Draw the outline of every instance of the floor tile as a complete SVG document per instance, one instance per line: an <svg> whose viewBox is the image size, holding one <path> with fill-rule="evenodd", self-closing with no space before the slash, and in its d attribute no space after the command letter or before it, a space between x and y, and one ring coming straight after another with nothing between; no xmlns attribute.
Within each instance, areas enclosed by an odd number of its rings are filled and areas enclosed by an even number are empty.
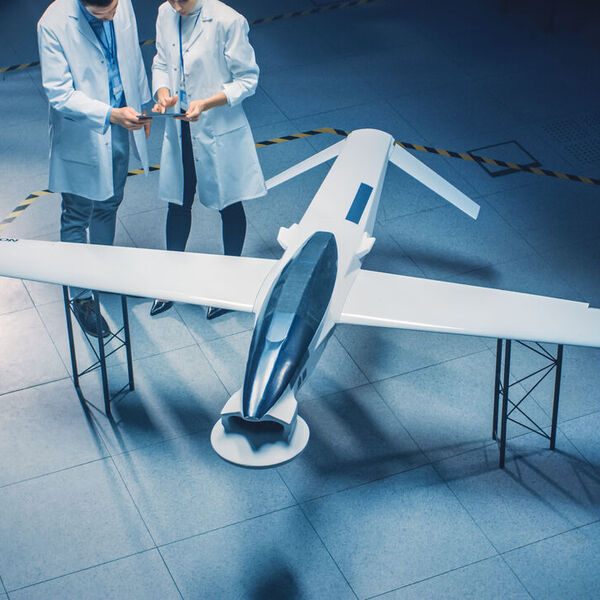
<svg viewBox="0 0 600 600"><path fill-rule="evenodd" d="M2 315L27 309L32 307L32 302L22 280L2 277L0 277L0 315Z"/></svg>
<svg viewBox="0 0 600 600"><path fill-rule="evenodd" d="M569 65L560 69L540 69L533 66L529 70L505 77L492 77L487 81L485 86L486 90L515 113L522 122L528 122L545 119L572 113L577 109L597 107L592 97L581 96L581 83L577 76L569 72ZM588 91L592 94L598 90L589 86Z"/></svg>
<svg viewBox="0 0 600 600"><path fill-rule="evenodd" d="M441 364L376 383L376 389L415 441L430 460L438 460L489 444L492 434L495 360L491 353L485 351L469 356L448 361ZM523 403L523 409L542 426L550 425L550 419L532 400ZM511 424L509 435L522 435L525 431Z"/></svg>
<svg viewBox="0 0 600 600"><path fill-rule="evenodd" d="M437 86L433 94L431 90L412 92L408 89L402 94L389 99L393 108L421 134L430 140L437 140L436 145L442 145L455 138L477 132L479 134L511 127L526 122L512 111L481 83L472 81L463 85L454 83Z"/></svg>
<svg viewBox="0 0 600 600"><path fill-rule="evenodd" d="M600 470L600 441L596 433L600 430L600 411L584 417L577 418L560 425L560 429L569 440L586 459L596 468Z"/></svg>
<svg viewBox="0 0 600 600"><path fill-rule="evenodd" d="M306 8L307 4L305 0L261 0L260 2L248 3L244 0L233 0L228 4L242 14L250 22L260 19L302 10ZM257 25L255 27L268 27L267 23L263 24Z"/></svg>
<svg viewBox="0 0 600 600"><path fill-rule="evenodd" d="M201 432L209 434L229 396L197 345L186 348L135 361L133 367L135 390L115 399L111 405L113 421L108 420L104 415L91 410L94 428L100 435L113 455L150 445L169 439ZM97 377L91 382L82 382L82 389L89 402L103 411L103 394L100 381ZM128 383L126 365L117 365L108 370L110 390L113 395Z"/></svg>
<svg viewBox="0 0 600 600"><path fill-rule="evenodd" d="M59 381L4 395L0 402L2 417L0 421L0 452L2 468L0 472L0 487L9 484L99 459L107 455L105 447L86 416L70 380L66 379Z"/></svg>
<svg viewBox="0 0 600 600"><path fill-rule="evenodd" d="M321 63L264 73L261 79L261 86L285 116L293 119L338 108L360 104L370 100L372 93L367 84L356 72L352 65L345 59L327 60Z"/></svg>
<svg viewBox="0 0 600 600"><path fill-rule="evenodd" d="M13 600L63 600L69 598L84 598L88 600L98 600L127 598L129 600L147 600L152 598L170 600L178 600L180 596L157 550L152 550L102 565L11 593Z"/></svg>
<svg viewBox="0 0 600 600"><path fill-rule="evenodd" d="M359 597L369 597L496 554L494 550L453 495L429 466L307 503L305 507L306 514L348 581Z"/></svg>
<svg viewBox="0 0 600 600"><path fill-rule="evenodd" d="M406 253L431 279L446 279L458 274L484 268L492 268L498 264L530 256L533 252L526 239L505 222L496 212L481 202L482 207L478 219L473 220L452 206L446 206L387 222L384 227Z"/></svg>
<svg viewBox="0 0 600 600"><path fill-rule="evenodd" d="M282 477L296 498L301 502L309 499L339 491L410 469L425 463L426 459L401 425L371 386L364 386L325 397L308 399L301 402L301 411L310 428L310 439L305 451L296 459L278 469Z"/></svg>
<svg viewBox="0 0 600 600"><path fill-rule="evenodd" d="M0 382L0 394L63 378L66 376L67 372L40 317L35 309L33 308L0 316L0 330L4 339L10 342L0 345L0 371L2 375Z"/></svg>
<svg viewBox="0 0 600 600"><path fill-rule="evenodd" d="M226 314L216 319L207 320L206 316L208 310L202 306L179 303L175 307L176 312L178 313L197 343L199 344L243 332L253 328L255 317L254 313L235 311Z"/></svg>
<svg viewBox="0 0 600 600"><path fill-rule="evenodd" d="M590 224L590 220L595 220L598 214L597 199L600 195L592 186L587 187L582 183L578 188L576 183L540 177L533 185L521 188L514 194L497 194L486 197L486 201L501 215L503 219L518 231L529 244L541 253L552 258L552 262L560 264L569 258L569 249L575 242L596 240L598 231ZM598 265L598 254L589 257L593 264Z"/></svg>
<svg viewBox="0 0 600 600"><path fill-rule="evenodd" d="M298 508L290 508L163 547L161 551L185 599L193 598L255 600L268 598L274 600L321 598L351 599L355 597L323 545Z"/></svg>
<svg viewBox="0 0 600 600"><path fill-rule="evenodd" d="M155 317L149 315L151 299L136 299L129 297L128 302L128 311L133 359L143 358L196 344L185 325L174 310ZM40 305L38 309L67 368L71 372L71 365L67 329L65 319L64 302ZM101 310L112 332L117 332L122 326L122 314L121 297L113 294L101 294ZM96 357L77 322L73 318L74 339L78 363L81 370L96 361ZM126 362L125 349L121 349L107 359L107 364L114 365ZM121 343L116 339L112 339L106 346L107 353L116 349ZM95 348L98 353L97 345L94 339Z"/></svg>
<svg viewBox="0 0 600 600"><path fill-rule="evenodd" d="M377 52L363 53L359 56L350 58L349 62L355 68L358 75L364 79L369 87L385 98L397 98L403 95L415 95L428 90L430 96L436 97L437 93L430 90L436 90L444 86L452 86L452 90L466 84L469 78L460 67L445 53L440 53L436 43L420 43L420 52L416 55L407 52L406 47L390 48ZM399 73L400 77L390 77L390 73Z"/></svg>
<svg viewBox="0 0 600 600"><path fill-rule="evenodd" d="M574 287L592 307L600 308L600 281L597 275L600 265L600 253L598 249L599 237L594 237L584 241L579 240L567 246L551 249L542 252L542 256L551 264L558 274ZM590 210L590 218L597 219L597 210L594 217ZM571 239L575 240L577 236L573 235ZM582 234L586 232L582 226Z"/></svg>
<svg viewBox="0 0 600 600"><path fill-rule="evenodd" d="M317 397L368 383L365 377L336 338L331 337L315 369L301 389L301 397ZM252 335L249 331L206 343L202 348L230 395L242 387L249 346Z"/></svg>
<svg viewBox="0 0 600 600"><path fill-rule="evenodd" d="M316 26L299 27L299 23L291 19L284 19L274 22L267 27L258 25L251 27L250 38L256 53L256 59L261 71L261 81L265 74L275 70L309 65L323 61L323 57L333 58L337 55L329 41L328 36L324 36L317 25L319 19L313 16L305 17ZM297 52L299 46L303 46L305 50L301 53ZM273 52L273 47L277 47L278 52Z"/></svg>
<svg viewBox="0 0 600 600"><path fill-rule="evenodd" d="M593 348L566 346L563 353L563 361L561 374L558 417L559 423L600 410L600 395L598 386L600 381L600 374L597 368L600 350ZM520 378L548 365L548 361L537 354L513 344L513 355L511 359L511 372L514 377ZM536 388L531 394L549 416L552 411L552 404L554 395L555 373L551 372ZM545 344L545 349L556 357L557 351L557 345ZM535 383L537 378L533 378L527 381Z"/></svg>
<svg viewBox="0 0 600 600"><path fill-rule="evenodd" d="M350 325L341 325L336 328L335 333L336 337L369 380L373 382L409 372L463 356L467 356L484 350L486 346L481 338L436 333Z"/></svg>
<svg viewBox="0 0 600 600"><path fill-rule="evenodd" d="M365 257L362 264L362 268L366 270L375 271L405 275L416 277L423 277L423 272L404 252L395 240L385 231L384 227L376 224L373 233L376 241L372 251Z"/></svg>
<svg viewBox="0 0 600 600"><path fill-rule="evenodd" d="M550 451L546 440L534 434L529 434L508 441L506 467L502 470L497 468L498 453L495 445L446 460L436 464L436 469L447 482L462 504L500 553L597 520L600 516L600 477L563 435L557 437L557 451Z"/></svg>
<svg viewBox="0 0 600 600"><path fill-rule="evenodd" d="M494 160L507 160L514 163L516 159L504 154L505 148L496 149L495 146L512 142L516 142L536 159L520 159L515 162L524 163L539 162L542 168L553 171L570 173L574 170L555 140L550 140L543 134L542 123L529 123L483 131L470 130L462 132L455 138L447 139L434 138L429 142L434 146L461 153L471 152L471 154ZM578 188L576 182L564 182L559 179L528 172L516 170L502 175L490 175L496 167L478 164L468 160L452 159L453 168L480 194L487 196L496 194L501 198L517 204L522 193L520 189L545 183L565 190Z"/></svg>
<svg viewBox="0 0 600 600"><path fill-rule="evenodd" d="M3 543L0 547L0 557L5 585L9 591L92 566L150 548L153 544L119 476L110 461L103 460L0 489L0 513L5 516L0 522L0 533Z"/></svg>
<svg viewBox="0 0 600 600"><path fill-rule="evenodd" d="M225 463L212 449L208 431L197 435L180 438L115 457L116 462L144 519L158 544L165 544L289 506L296 503L274 469L250 470Z"/></svg>
<svg viewBox="0 0 600 600"><path fill-rule="evenodd" d="M600 584L600 575L596 567L596 558L600 549L600 523L595 524L562 534L516 550L505 555L505 559L534 599L547 600L568 598L581 600L596 597Z"/></svg>
<svg viewBox="0 0 600 600"><path fill-rule="evenodd" d="M530 600L530 596L517 577L511 571L502 558L495 557L450 572L381 596L381 600L436 600L442 598L446 600L496 600L499 596L506 599L517 600Z"/></svg>
<svg viewBox="0 0 600 600"><path fill-rule="evenodd" d="M244 101L244 110L247 116L252 129L276 123L282 123L286 121L286 117L259 85L254 95Z"/></svg>
<svg viewBox="0 0 600 600"><path fill-rule="evenodd" d="M579 292L554 270L552 263L535 254L523 258L486 268L486 267L451 277L449 280L453 282L506 290L578 301L584 300Z"/></svg>

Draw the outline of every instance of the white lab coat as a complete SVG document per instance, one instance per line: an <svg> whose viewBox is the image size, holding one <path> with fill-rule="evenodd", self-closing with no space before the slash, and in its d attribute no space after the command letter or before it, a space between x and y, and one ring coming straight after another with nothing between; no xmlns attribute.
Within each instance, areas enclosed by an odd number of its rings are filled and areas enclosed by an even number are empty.
<svg viewBox="0 0 600 600"><path fill-rule="evenodd" d="M254 94L258 81L259 68L256 63L253 49L248 40L248 24L244 17L218 0L204 0L201 12L184 52L185 78L188 101L203 99L224 91L229 103L204 112L198 121L190 124L197 179L197 190L200 201L208 207L220 209L239 201L264 196L266 189L251 130L241 104L243 99ZM157 23L156 44L157 53L152 66L152 80L153 95L161 87L167 87L173 95L179 92L180 78L179 16L166 1L159 8ZM166 122L161 161L159 196L164 200L179 204L183 203L183 176L181 142L181 122L169 118ZM178 101L174 111L181 111Z"/></svg>
<svg viewBox="0 0 600 600"><path fill-rule="evenodd" d="M50 149L50 189L56 192L75 194L93 200L105 200L113 196L113 170L111 128L106 126L107 115L111 109L107 68L101 46L76 0L55 0L44 13L38 24L38 41L43 85L49 101ZM139 44L136 20L130 0L119 0L114 23L119 68L127 105L139 110L151 97ZM149 168L144 129L133 132L134 148L144 168Z"/></svg>

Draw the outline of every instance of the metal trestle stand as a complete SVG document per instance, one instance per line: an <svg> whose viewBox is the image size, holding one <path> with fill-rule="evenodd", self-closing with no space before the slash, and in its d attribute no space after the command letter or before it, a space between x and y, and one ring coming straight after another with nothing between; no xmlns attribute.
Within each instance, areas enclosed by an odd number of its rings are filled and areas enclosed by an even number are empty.
<svg viewBox="0 0 600 600"><path fill-rule="evenodd" d="M80 377L100 368L101 372L104 401L104 411L106 416L112 420L111 402L126 390L134 391L134 382L127 303L126 295L121 297L123 327L105 338L100 337L96 338L91 337L82 329L83 333L97 360L82 371L78 371L76 352L73 333L72 313L74 316L73 305L74 300L69 299L68 287L63 286L63 293L74 386L81 401L90 404L83 394L80 385ZM110 395L106 361L108 357L124 347L126 352L128 375L128 383L114 394ZM98 332L102 330L99 297L98 291L93 293ZM113 340L117 340L116 346L107 351L107 347Z"/></svg>
<svg viewBox="0 0 600 600"><path fill-rule="evenodd" d="M563 352L563 345L557 345L557 351L555 356L539 343L533 343L518 341L513 342L541 356L547 363L533 372L509 384L511 357L512 340L497 339L493 425L492 438L498 441L500 454L499 459L499 467L504 469L506 448L507 426L509 420L549 440L549 446L551 450L555 449ZM554 371L554 389L551 430L549 436L527 413L523 405L524 401L551 372ZM520 399L515 400L514 396L516 392L515 386L522 383L528 387ZM500 419L500 435L498 438L498 423Z"/></svg>

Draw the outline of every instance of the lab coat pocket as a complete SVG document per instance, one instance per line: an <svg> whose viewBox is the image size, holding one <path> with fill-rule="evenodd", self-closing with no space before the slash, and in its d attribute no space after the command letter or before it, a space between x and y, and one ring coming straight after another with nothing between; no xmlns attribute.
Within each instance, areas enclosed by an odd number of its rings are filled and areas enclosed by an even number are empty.
<svg viewBox="0 0 600 600"><path fill-rule="evenodd" d="M102 140L99 134L91 130L81 123L67 118L59 118L55 124L55 145L57 154L65 160L85 164L95 164L98 160L98 147Z"/></svg>
<svg viewBox="0 0 600 600"><path fill-rule="evenodd" d="M261 195L261 189L262 175L256 159L256 154L250 130L247 123L235 129L220 135L215 136L215 158L216 174L222 207L232 202Z"/></svg>
<svg viewBox="0 0 600 600"><path fill-rule="evenodd" d="M247 125L247 120L244 112L241 106L236 106L232 107L228 105L223 105L213 109L206 115L211 117L211 128L215 135L218 136L233 132Z"/></svg>

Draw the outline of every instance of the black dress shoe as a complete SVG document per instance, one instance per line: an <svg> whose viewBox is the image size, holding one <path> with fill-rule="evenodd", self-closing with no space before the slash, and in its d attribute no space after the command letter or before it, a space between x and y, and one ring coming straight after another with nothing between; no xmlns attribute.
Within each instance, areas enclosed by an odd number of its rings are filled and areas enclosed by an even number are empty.
<svg viewBox="0 0 600 600"><path fill-rule="evenodd" d="M207 312L206 318L207 320L211 320L221 316L227 313L231 312L231 310L229 309L220 308L212 307L208 307Z"/></svg>
<svg viewBox="0 0 600 600"><path fill-rule="evenodd" d="M159 299L155 299L152 306L150 310L150 316L154 316L166 311L172 307L174 303L171 301L164 301Z"/></svg>
<svg viewBox="0 0 600 600"><path fill-rule="evenodd" d="M110 329L104 317L100 314L100 325L101 331L99 336L98 329L98 323L95 308L95 304L93 299L90 297L82 299L76 299L72 302L73 312L82 329L89 335L95 337L101 337L105 338L110 335Z"/></svg>

